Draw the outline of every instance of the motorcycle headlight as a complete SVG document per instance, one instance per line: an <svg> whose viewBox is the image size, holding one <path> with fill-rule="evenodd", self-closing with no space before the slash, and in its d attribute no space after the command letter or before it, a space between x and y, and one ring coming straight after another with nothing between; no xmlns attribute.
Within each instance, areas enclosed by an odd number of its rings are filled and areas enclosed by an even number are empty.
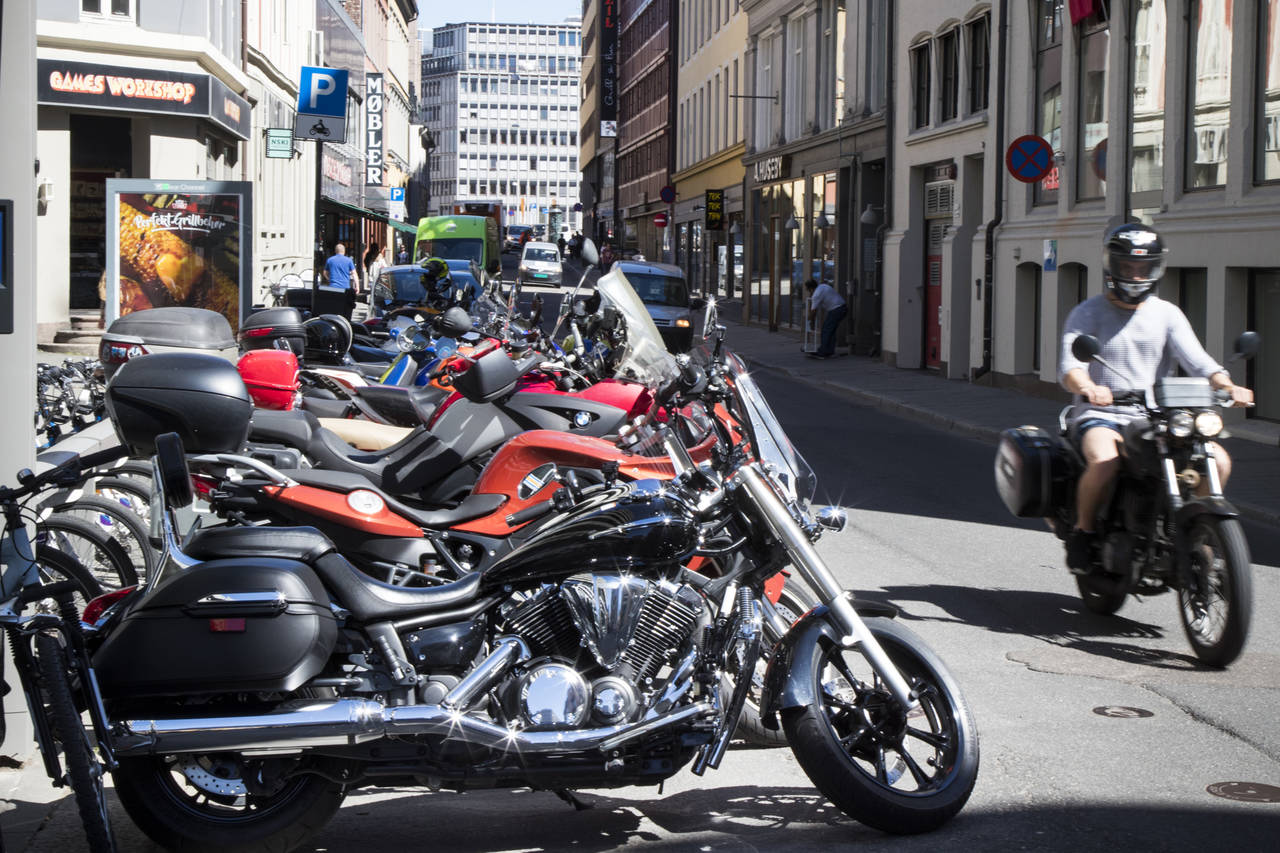
<svg viewBox="0 0 1280 853"><path fill-rule="evenodd" d="M1170 418L1168 423L1168 427L1170 434L1177 438L1187 438L1192 434L1195 427L1195 422L1191 414L1182 410L1173 414Z"/></svg>
<svg viewBox="0 0 1280 853"><path fill-rule="evenodd" d="M676 327L682 328L686 328L690 327L690 321L686 318L678 318L675 322Z"/></svg>
<svg viewBox="0 0 1280 853"><path fill-rule="evenodd" d="M1223 420L1219 413L1211 411L1204 411L1195 416L1194 423L1196 431L1199 435L1209 438L1216 436L1223 430Z"/></svg>

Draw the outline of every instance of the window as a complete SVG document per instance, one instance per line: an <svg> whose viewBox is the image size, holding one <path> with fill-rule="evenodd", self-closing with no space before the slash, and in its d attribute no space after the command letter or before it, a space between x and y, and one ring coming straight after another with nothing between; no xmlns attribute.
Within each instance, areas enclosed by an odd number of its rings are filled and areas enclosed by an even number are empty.
<svg viewBox="0 0 1280 853"><path fill-rule="evenodd" d="M1081 39L1079 93L1076 162L1077 197L1082 200L1101 198L1105 192L1106 141L1108 137L1107 90L1109 39L1109 28L1104 24L1086 32Z"/></svg>
<svg viewBox="0 0 1280 853"><path fill-rule="evenodd" d="M133 0L81 0L81 6L82 12L96 15L107 14L120 17L133 17L132 5Z"/></svg>
<svg viewBox="0 0 1280 853"><path fill-rule="evenodd" d="M913 79L912 128L917 129L928 126L930 117L930 45L926 42L911 49L911 63Z"/></svg>
<svg viewBox="0 0 1280 853"><path fill-rule="evenodd" d="M804 132L804 117L806 110L806 56L804 34L806 21L802 18L788 21L787 44L789 56L785 74L788 85L788 93L784 105L786 138L790 140L799 138Z"/></svg>
<svg viewBox="0 0 1280 853"><path fill-rule="evenodd" d="M959 59L958 55L959 39L959 31L954 29L941 36L939 40L940 106L940 121L954 120L958 114L959 82Z"/></svg>
<svg viewBox="0 0 1280 853"><path fill-rule="evenodd" d="M1271 181L1280 180L1280 0L1264 0L1260 4L1258 75L1257 89L1258 133L1256 143L1257 149L1255 181Z"/></svg>
<svg viewBox="0 0 1280 853"><path fill-rule="evenodd" d="M1062 100L1061 73L1062 66L1063 0L1037 0L1037 114L1037 133L1050 143L1056 157L1062 150L1061 116ZM1034 200L1036 204L1052 204L1058 201L1059 169L1055 166L1045 178L1035 185Z"/></svg>
<svg viewBox="0 0 1280 853"><path fill-rule="evenodd" d="M1230 13L1233 6L1221 0L1201 0L1192 4L1189 32L1190 101L1186 180L1187 189L1221 186L1225 184L1227 171L1227 140L1230 117L1230 87L1232 40Z"/></svg>
<svg viewBox="0 0 1280 853"><path fill-rule="evenodd" d="M967 24L968 67L968 108L970 113L976 113L987 109L989 102L989 72L990 52L989 17L985 15Z"/></svg>
<svg viewBox="0 0 1280 853"><path fill-rule="evenodd" d="M754 140L757 151L767 149L771 144L773 111L773 102L768 99L775 95L775 87L773 75L773 55L777 41L777 36L758 40L756 52L757 73L756 92L757 98L752 101L755 107L754 126Z"/></svg>

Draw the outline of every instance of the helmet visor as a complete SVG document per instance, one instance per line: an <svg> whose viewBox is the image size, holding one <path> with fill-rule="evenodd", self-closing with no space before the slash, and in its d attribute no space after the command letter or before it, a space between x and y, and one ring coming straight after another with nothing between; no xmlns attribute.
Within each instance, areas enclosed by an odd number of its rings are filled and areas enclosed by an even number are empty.
<svg viewBox="0 0 1280 853"><path fill-rule="evenodd" d="M1162 276L1165 264L1163 258L1155 256L1143 257L1126 257L1113 255L1110 264L1110 276L1118 283L1124 283L1142 285L1142 290L1158 281Z"/></svg>

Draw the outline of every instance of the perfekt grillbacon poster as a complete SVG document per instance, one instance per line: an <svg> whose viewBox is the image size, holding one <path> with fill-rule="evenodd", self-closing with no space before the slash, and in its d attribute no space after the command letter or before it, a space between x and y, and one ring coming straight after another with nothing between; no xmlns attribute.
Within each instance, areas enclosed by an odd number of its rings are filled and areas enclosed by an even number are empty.
<svg viewBox="0 0 1280 853"><path fill-rule="evenodd" d="M108 232L106 286L107 322L137 310L173 306L205 308L223 314L237 333L241 319L247 312L252 292L252 202L250 182L162 181L131 179L107 179L106 184Z"/></svg>

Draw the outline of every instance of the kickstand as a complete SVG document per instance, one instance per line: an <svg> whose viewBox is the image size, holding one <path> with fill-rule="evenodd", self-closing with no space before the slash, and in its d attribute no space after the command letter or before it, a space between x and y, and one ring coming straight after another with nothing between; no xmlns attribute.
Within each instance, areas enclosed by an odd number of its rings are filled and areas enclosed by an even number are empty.
<svg viewBox="0 0 1280 853"><path fill-rule="evenodd" d="M583 811L592 809L593 805L578 798L572 791L562 788L560 789L554 789L553 793L562 800L571 805L578 811Z"/></svg>

